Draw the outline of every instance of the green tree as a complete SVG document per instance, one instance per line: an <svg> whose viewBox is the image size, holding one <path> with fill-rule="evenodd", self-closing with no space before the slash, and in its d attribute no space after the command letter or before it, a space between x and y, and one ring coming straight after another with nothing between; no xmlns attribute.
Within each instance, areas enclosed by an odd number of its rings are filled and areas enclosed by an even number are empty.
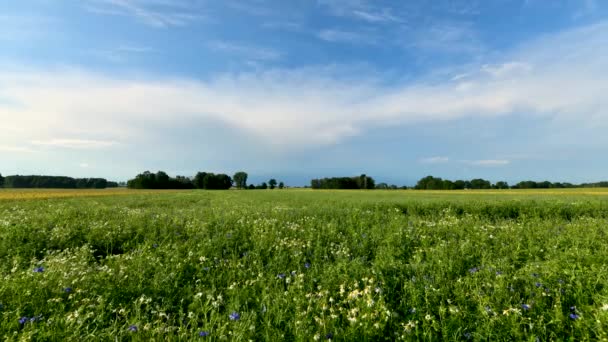
<svg viewBox="0 0 608 342"><path fill-rule="evenodd" d="M4 185L4 176L3 178L2 174L0 174L0 187L3 187Z"/></svg>
<svg viewBox="0 0 608 342"><path fill-rule="evenodd" d="M268 183L270 190L275 189L275 188L277 184L277 183L276 179L272 178L274 179L270 179Z"/></svg>
<svg viewBox="0 0 608 342"><path fill-rule="evenodd" d="M233 178L235 185L238 189L246 189L247 187L247 181L248 175L246 172L240 171L234 174Z"/></svg>
<svg viewBox="0 0 608 342"><path fill-rule="evenodd" d="M281 189L284 189L284 183L283 182L279 182L278 186L280 190Z"/></svg>
<svg viewBox="0 0 608 342"><path fill-rule="evenodd" d="M509 189L509 186L507 182L503 181L500 181L496 183L494 187L497 189Z"/></svg>

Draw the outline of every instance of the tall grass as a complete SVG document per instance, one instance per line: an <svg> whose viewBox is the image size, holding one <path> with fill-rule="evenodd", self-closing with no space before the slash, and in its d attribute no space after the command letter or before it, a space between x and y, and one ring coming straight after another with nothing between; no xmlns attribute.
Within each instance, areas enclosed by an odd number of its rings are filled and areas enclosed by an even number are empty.
<svg viewBox="0 0 608 342"><path fill-rule="evenodd" d="M225 191L17 201L0 201L0 334L8 340L193 340L402 340L595 340L608 338L608 260L606 199L595 196L506 196L498 199L485 194L459 195L412 195L402 192Z"/></svg>

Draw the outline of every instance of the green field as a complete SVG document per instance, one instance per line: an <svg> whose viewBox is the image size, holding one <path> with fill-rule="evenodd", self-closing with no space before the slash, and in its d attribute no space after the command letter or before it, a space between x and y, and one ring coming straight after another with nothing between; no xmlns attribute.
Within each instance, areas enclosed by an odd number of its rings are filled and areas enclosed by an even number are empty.
<svg viewBox="0 0 608 342"><path fill-rule="evenodd" d="M597 340L608 339L608 189L579 189L547 191L313 191L309 190L140 192L135 191L74 193L49 192L27 193L0 191L0 335L6 340L211 340L257 340L280 341L343 340L510 341Z"/></svg>

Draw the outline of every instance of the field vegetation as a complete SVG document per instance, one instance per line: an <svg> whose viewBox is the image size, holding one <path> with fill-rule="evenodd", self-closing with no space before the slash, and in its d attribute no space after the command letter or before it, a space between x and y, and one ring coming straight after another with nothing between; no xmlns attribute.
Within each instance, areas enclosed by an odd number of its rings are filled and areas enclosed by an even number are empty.
<svg viewBox="0 0 608 342"><path fill-rule="evenodd" d="M423 191L332 191L328 190L143 192L123 190L43 191L0 191L0 336L7 340L236 340L302 341L325 340L390 341L394 340L501 341L601 340L608 338L608 191L604 189L516 190L427 192Z"/></svg>

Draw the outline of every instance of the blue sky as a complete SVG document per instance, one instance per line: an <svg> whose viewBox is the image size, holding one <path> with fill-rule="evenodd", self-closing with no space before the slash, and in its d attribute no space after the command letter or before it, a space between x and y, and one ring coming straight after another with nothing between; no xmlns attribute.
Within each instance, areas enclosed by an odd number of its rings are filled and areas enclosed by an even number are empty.
<svg viewBox="0 0 608 342"><path fill-rule="evenodd" d="M201 170L230 173L245 169L254 183L274 177L293 185L306 185L311 177L368 174L380 181L410 185L427 174L453 179L478 177L513 182L526 179L579 182L608 179L608 71L608 2L596 0L444 0L422 1L314 0L271 1L267 0L26 0L0 3L0 172L4 174L47 174L102 177L123 181L144 170L165 170L171 174L192 175Z"/></svg>

